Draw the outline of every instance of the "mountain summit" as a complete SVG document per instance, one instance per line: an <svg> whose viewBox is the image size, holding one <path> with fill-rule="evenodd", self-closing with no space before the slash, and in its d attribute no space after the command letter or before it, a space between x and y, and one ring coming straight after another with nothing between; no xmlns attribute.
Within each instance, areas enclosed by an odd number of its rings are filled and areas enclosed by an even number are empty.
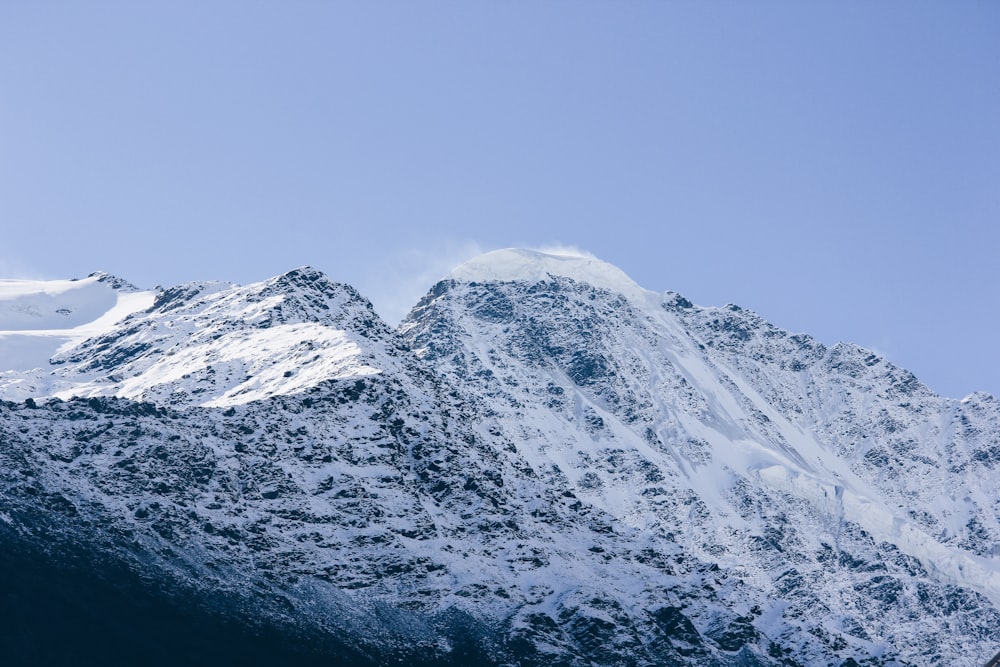
<svg viewBox="0 0 1000 667"><path fill-rule="evenodd" d="M591 256L575 254L560 254L524 249L504 249L490 252L469 260L452 270L448 277L462 282L527 282L536 283L556 277L567 278L596 287L629 296L644 295L648 291L641 288L619 268Z"/></svg>
<svg viewBox="0 0 1000 667"><path fill-rule="evenodd" d="M738 307L703 308L675 294L645 291L617 268L594 258L511 249L492 252L459 266L429 291L394 332L356 291L306 267L251 286L193 282L153 294L149 305L60 350L45 367L0 372L0 452L2 496L0 534L11 571L43 569L45 582L69 581L68 561L110 612L134 620L133 625L98 627L95 635L131 633L123 644L141 652L141 613L124 600L140 599L179 627L173 662L238 644L256 646L267 659L371 664L620 665L959 665L984 663L995 651L1000 622L1000 502L994 483L1000 460L1000 404L985 393L958 401L935 396L911 374L866 349L791 334ZM106 643L79 638L74 650L107 662ZM52 657L23 642L12 656L30 662ZM28 615L9 620L22 634L37 631ZM189 628L225 627L214 640ZM116 594L118 580L129 581L128 597ZM10 595L26 594L8 581Z"/></svg>

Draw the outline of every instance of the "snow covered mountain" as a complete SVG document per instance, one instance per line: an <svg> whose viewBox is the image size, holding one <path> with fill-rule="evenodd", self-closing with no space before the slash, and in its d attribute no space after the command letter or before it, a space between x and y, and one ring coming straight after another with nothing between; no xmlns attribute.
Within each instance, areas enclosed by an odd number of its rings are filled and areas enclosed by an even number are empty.
<svg viewBox="0 0 1000 667"><path fill-rule="evenodd" d="M782 331L739 307L701 308L677 294L644 291L618 269L593 258L503 249L469 261L432 288L394 332L356 291L306 267L249 287L201 282L145 293L107 275L55 283L0 282L0 397L0 540L7 572L42 571L40 582L86 581L85 595L140 619L135 592L179 628L166 656L214 663L249 659L219 646L253 647L260 659L340 660L342 664L955 665L983 665L1000 647L1000 499L994 479L1000 460L1000 404L979 393L959 401L936 396L910 374L867 350ZM95 644L82 654L127 665L156 636L128 623L94 629L124 635L120 655ZM29 664L57 650L0 634L0 653ZM1 620L26 636L35 627L16 614ZM8 580L8 597L32 595Z"/></svg>

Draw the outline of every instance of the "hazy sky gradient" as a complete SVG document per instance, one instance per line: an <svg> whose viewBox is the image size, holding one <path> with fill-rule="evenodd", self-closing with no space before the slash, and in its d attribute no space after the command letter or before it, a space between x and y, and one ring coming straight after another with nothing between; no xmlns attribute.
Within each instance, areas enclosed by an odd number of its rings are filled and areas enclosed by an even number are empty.
<svg viewBox="0 0 1000 667"><path fill-rule="evenodd" d="M71 278L102 268L146 287L201 278L253 282L307 263L357 287L392 321L452 265L480 251L501 247L571 243L619 266L646 288L677 291L703 305L741 304L786 329L811 333L825 343L847 340L875 348L946 396L1000 388L1000 3L993 2L356 2L14 2L0 3L0 275Z"/></svg>

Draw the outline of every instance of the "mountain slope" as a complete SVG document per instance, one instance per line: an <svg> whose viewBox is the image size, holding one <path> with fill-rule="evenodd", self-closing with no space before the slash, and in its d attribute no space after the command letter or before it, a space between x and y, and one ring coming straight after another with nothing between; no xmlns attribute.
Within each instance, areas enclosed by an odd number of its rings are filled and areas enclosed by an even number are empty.
<svg viewBox="0 0 1000 667"><path fill-rule="evenodd" d="M949 603L928 604L926 600L968 596L961 634L951 638L954 655L979 640L984 657L990 651L1000 591L996 550L1000 512L989 482L995 471L996 414L991 397L975 396L960 402L937 398L907 373L858 348L842 345L828 350L807 337L790 335L735 307L702 310L675 294L658 295L639 289L618 271L591 258L540 258L527 251L497 251L459 268L416 308L401 328L414 350L490 410L534 467L557 466L571 491L652 539L681 542L687 551L747 584L763 583L751 597L770 601L768 633L809 638L798 647L812 664L822 664L824 656L893 653L922 664L937 653L941 640L928 617L955 623ZM927 571L941 587L933 596L913 577ZM879 605L872 606L873 591L891 591ZM777 582L790 577L797 583L791 588Z"/></svg>
<svg viewBox="0 0 1000 667"><path fill-rule="evenodd" d="M853 345L824 346L806 336L789 334L736 307L699 308L676 294L651 294L599 259L500 250L471 261L434 287L394 333L353 289L306 267L248 287L202 282L165 290L112 326L59 351L46 368L0 375L0 540L18 568L30 562L58 574L69 561L96 575L87 591L107 591L103 562L164 608L268 637L267 655L368 664L439 664L956 665L984 663L996 650L1000 618L998 493L988 484L999 462L1000 412L987 394L958 401L936 397L906 372ZM212 650L227 661L224 645L240 632L225 630Z"/></svg>

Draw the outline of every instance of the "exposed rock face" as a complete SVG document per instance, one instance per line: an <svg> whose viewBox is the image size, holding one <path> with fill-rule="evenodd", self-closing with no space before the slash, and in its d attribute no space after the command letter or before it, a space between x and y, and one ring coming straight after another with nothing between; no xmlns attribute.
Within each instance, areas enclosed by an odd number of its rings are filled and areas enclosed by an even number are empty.
<svg viewBox="0 0 1000 667"><path fill-rule="evenodd" d="M910 374L865 350L790 334L737 307L699 308L677 294L652 294L600 261L501 250L473 261L433 288L394 333L353 289L306 268L248 287L201 282L161 291L151 305L53 358L52 368L0 376L6 401L0 403L0 536L14 571L39 569L38 581L80 581L86 614L143 618L126 600L145 600L175 628L220 628L216 634L177 632L192 639L177 651L202 656L230 642L301 662L338 657L344 664L769 665L956 665L986 663L1000 635L1000 497L994 485L1000 458L1000 405L981 393L960 401L936 397ZM47 658L22 642L6 653L17 661ZM139 644L143 628L111 624ZM97 642L82 654L115 661ZM11 579L4 590L25 597Z"/></svg>

